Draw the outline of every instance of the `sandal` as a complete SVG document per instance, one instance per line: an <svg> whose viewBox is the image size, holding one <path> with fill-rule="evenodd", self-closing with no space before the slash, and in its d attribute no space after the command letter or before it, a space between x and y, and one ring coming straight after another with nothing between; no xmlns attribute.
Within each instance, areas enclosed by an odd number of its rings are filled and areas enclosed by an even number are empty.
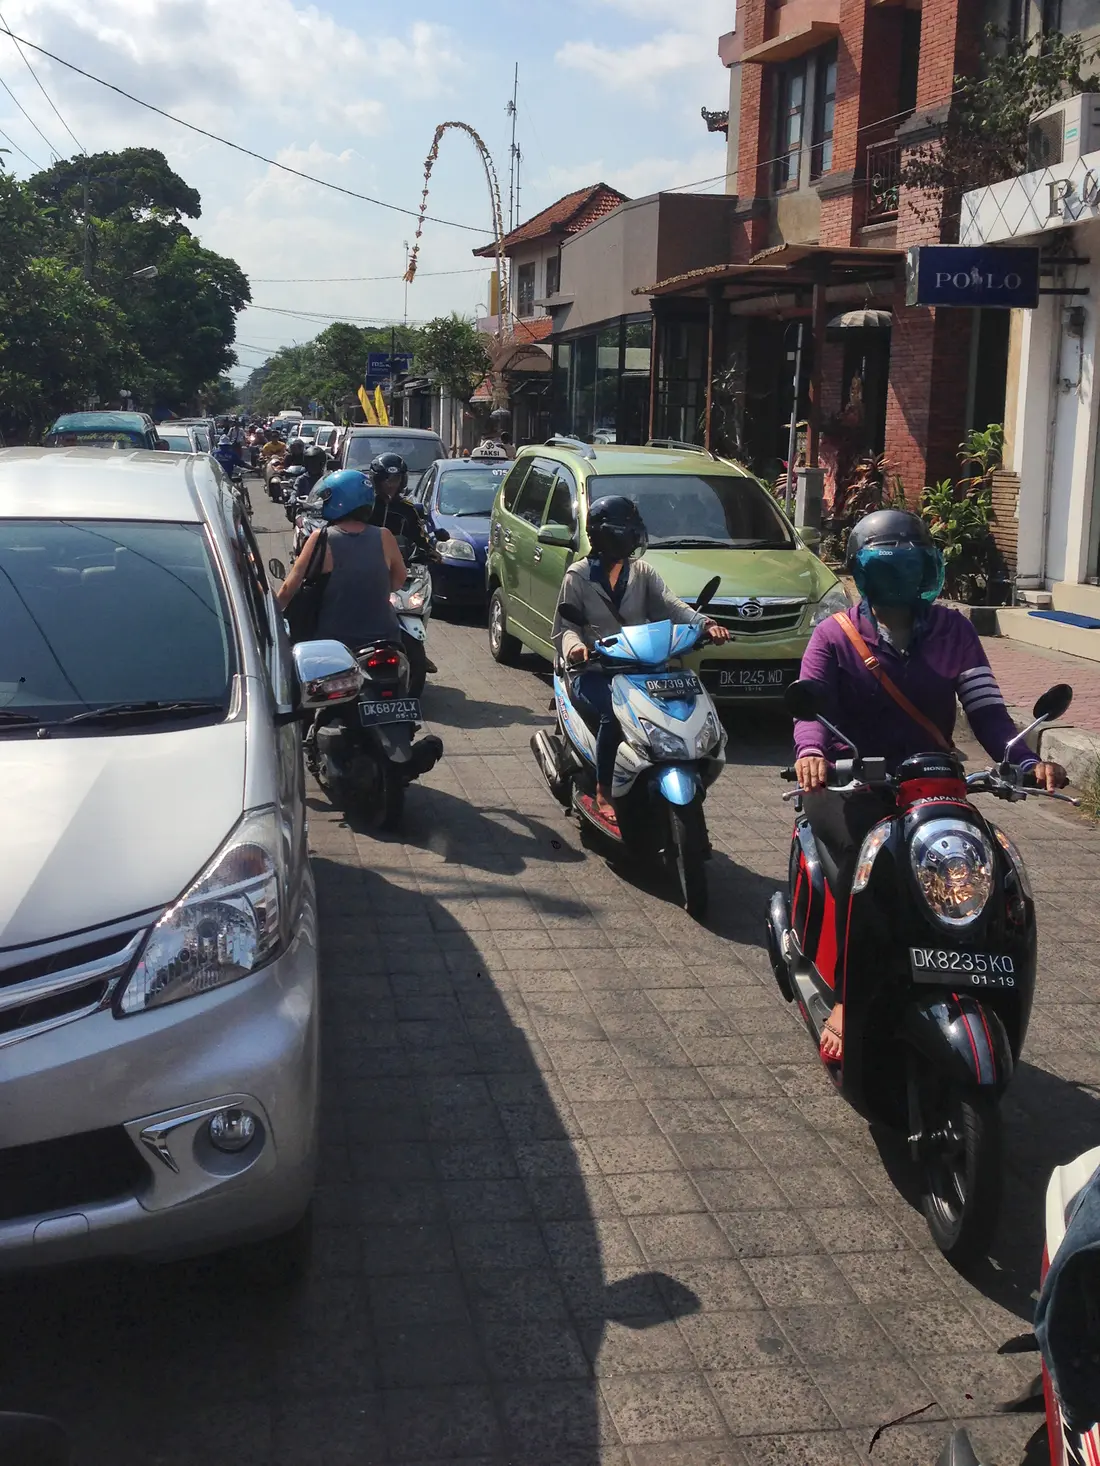
<svg viewBox="0 0 1100 1466"><path fill-rule="evenodd" d="M823 1027L819 1047L820 1055L824 1063L835 1066L841 1064L843 1059L843 1019L841 1019L839 1028L833 1021L833 1014L830 1014ZM839 1047L840 1053L830 1054L825 1053L825 1039L826 1035L833 1039Z"/></svg>

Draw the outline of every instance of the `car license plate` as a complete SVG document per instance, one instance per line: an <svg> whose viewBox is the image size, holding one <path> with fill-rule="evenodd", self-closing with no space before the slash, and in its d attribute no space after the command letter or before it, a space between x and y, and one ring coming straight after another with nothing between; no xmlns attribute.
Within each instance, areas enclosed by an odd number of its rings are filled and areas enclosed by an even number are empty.
<svg viewBox="0 0 1100 1466"><path fill-rule="evenodd" d="M749 694L774 693L781 692L785 685L785 670L781 667L733 663L721 669L719 677L719 689L737 691Z"/></svg>
<svg viewBox="0 0 1100 1466"><path fill-rule="evenodd" d="M703 690L699 677L692 673L659 675L645 679L645 690L648 695L659 698L672 699L698 696Z"/></svg>
<svg viewBox="0 0 1100 1466"><path fill-rule="evenodd" d="M915 981L955 987L965 987L983 989L1015 989L1016 975L1013 957L1006 955L925 947L910 947L911 974Z"/></svg>
<svg viewBox="0 0 1100 1466"><path fill-rule="evenodd" d="M359 703L360 722L364 726L392 723L418 723L421 719L421 705L419 699L411 698L395 699L389 700L364 700Z"/></svg>

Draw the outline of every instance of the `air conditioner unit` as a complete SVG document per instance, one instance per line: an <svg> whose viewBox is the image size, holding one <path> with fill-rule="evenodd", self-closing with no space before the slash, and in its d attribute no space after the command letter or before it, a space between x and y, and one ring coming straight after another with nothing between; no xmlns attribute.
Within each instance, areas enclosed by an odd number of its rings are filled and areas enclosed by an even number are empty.
<svg viewBox="0 0 1100 1466"><path fill-rule="evenodd" d="M1029 123L1027 142L1027 171L1031 172L1064 163L1073 163L1081 156L1100 149L1100 94L1080 94L1058 103L1035 116Z"/></svg>

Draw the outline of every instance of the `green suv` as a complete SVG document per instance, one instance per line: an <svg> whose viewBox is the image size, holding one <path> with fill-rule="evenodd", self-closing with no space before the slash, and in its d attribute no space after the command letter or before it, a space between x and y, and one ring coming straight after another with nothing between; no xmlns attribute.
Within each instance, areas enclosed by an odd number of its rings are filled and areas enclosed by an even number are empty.
<svg viewBox="0 0 1100 1466"><path fill-rule="evenodd" d="M589 504L606 495L624 494L638 503L650 537L646 556L673 592L692 604L708 580L717 574L722 580L708 612L732 632L729 643L709 646L686 659L718 701L778 699L797 673L812 627L847 605L845 592L832 572L808 549L769 494L744 468L690 447L591 446L574 439L556 438L522 449L502 483L493 507L486 569L491 653L498 662L512 662L523 646L553 660L551 632L562 579L572 559L589 551L584 526Z"/></svg>

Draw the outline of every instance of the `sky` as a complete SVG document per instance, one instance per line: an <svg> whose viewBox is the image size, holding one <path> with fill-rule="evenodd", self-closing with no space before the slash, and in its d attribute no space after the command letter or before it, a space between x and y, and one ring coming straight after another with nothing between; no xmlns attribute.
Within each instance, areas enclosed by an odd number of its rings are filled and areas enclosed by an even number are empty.
<svg viewBox="0 0 1100 1466"><path fill-rule="evenodd" d="M499 173L507 221L510 127L507 109L518 62L519 220L573 189L603 180L633 197L685 184L706 193L724 189L725 138L707 133L699 109L728 106L728 76L717 56L717 36L733 27L735 0L537 0L415 0L406 6L356 0L309 6L288 0L74 0L1 0L0 17L11 31L186 121L285 165L411 211L419 209L425 160L437 123L461 120L481 134ZM250 278L254 304L238 318L238 382L278 346L309 340L332 318L386 324L406 314L405 243L414 241L417 219L321 188L189 131L27 49L37 82L10 38L0 33L0 78L32 120L0 89L0 128L15 145L4 159L20 178L39 167L78 151L74 138L90 153L154 146L202 197L202 217L190 224L204 245L235 258ZM489 272L469 252L491 237L492 217L484 169L472 141L453 131L444 137L431 181L427 212L449 222L424 224L418 275L407 296L407 319L421 322L449 310L483 315Z"/></svg>

